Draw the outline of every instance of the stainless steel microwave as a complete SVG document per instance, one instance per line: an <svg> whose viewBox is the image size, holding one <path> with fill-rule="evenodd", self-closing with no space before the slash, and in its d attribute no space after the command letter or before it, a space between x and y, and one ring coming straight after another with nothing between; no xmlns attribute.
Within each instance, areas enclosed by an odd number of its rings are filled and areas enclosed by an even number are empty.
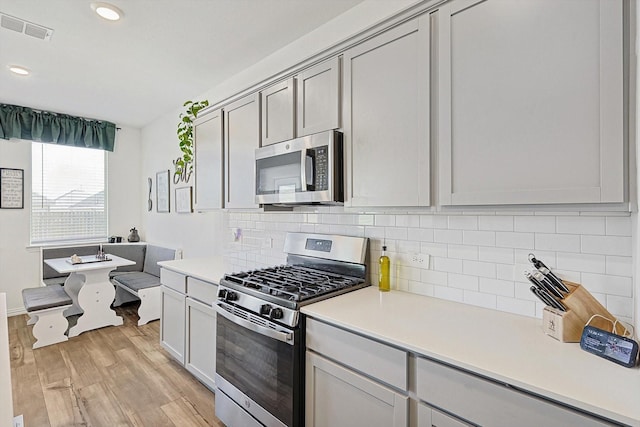
<svg viewBox="0 0 640 427"><path fill-rule="evenodd" d="M344 197L342 133L332 130L266 146L256 149L256 198L256 203L263 204L285 205L306 204L342 204Z"/></svg>

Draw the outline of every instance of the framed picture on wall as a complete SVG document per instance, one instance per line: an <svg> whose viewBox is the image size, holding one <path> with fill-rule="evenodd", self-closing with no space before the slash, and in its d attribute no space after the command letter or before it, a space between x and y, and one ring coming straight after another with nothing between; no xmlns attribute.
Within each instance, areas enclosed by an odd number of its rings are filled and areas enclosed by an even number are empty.
<svg viewBox="0 0 640 427"><path fill-rule="evenodd" d="M193 211L192 206L192 187L191 186L187 187L175 188L175 208L177 213L190 213Z"/></svg>
<svg viewBox="0 0 640 427"><path fill-rule="evenodd" d="M156 207L158 213L166 213L170 212L170 201L169 178L170 170L162 171L156 174Z"/></svg>
<svg viewBox="0 0 640 427"><path fill-rule="evenodd" d="M0 208L5 209L24 209L24 170L22 169L0 168Z"/></svg>

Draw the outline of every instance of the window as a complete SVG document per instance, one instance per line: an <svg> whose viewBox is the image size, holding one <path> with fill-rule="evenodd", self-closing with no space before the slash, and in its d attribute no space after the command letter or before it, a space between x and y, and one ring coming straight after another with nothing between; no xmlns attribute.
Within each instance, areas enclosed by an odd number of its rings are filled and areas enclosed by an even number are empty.
<svg viewBox="0 0 640 427"><path fill-rule="evenodd" d="M106 178L105 170L106 152L102 150L33 142L32 147L32 192L31 215L31 244L64 243L72 243L84 241L107 239Z"/></svg>

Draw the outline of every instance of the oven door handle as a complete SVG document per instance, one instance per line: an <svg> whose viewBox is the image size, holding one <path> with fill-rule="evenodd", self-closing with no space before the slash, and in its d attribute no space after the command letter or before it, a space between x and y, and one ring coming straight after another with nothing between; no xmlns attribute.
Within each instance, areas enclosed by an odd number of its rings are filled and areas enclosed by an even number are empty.
<svg viewBox="0 0 640 427"><path fill-rule="evenodd" d="M216 305L215 308L216 312L237 325L253 331L262 335L279 340L290 345L294 345L294 334L291 332L283 332L264 327L239 317Z"/></svg>

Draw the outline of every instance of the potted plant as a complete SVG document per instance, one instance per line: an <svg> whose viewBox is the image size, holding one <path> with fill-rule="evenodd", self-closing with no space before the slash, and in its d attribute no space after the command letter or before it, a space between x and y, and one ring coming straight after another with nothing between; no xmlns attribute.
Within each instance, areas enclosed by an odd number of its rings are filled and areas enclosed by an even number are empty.
<svg viewBox="0 0 640 427"><path fill-rule="evenodd" d="M196 102L189 100L184 103L182 107L186 107L186 111L179 115L180 121L178 125L177 132L179 143L179 147L182 152L182 156L177 158L173 163L175 168L174 177L174 183L178 183L181 179L187 183L193 171L193 121L197 118L198 112L209 105L208 100Z"/></svg>

